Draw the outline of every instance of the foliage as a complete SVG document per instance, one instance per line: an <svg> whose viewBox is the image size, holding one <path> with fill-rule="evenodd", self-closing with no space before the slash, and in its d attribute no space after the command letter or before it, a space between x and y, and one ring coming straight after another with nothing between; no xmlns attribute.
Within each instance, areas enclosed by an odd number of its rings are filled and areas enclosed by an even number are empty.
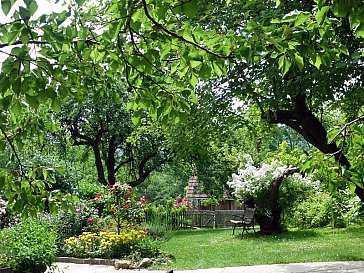
<svg viewBox="0 0 364 273"><path fill-rule="evenodd" d="M139 200L133 192L132 187L127 184L122 184L116 183L107 187L107 191L103 194L100 193L95 196L95 199L102 200L105 205L104 214L110 214L114 220L117 226L118 235L123 224L136 224L141 222L144 217L144 212L146 201L144 197L142 197Z"/></svg>
<svg viewBox="0 0 364 273"><path fill-rule="evenodd" d="M165 165L162 169L152 173L146 181L138 187L139 192L145 196L148 201L148 203L152 203L156 205L161 205L166 204L167 201L176 196L181 196L185 194L185 187L187 186L190 170L190 166L186 164L181 163L181 159L177 162L173 161Z"/></svg>
<svg viewBox="0 0 364 273"><path fill-rule="evenodd" d="M57 216L52 217L50 223L52 227L52 228L56 233L57 234L56 243L57 249L60 250L63 248L64 242L67 238L81 234L83 225L82 221L77 213L72 213L61 211L58 212Z"/></svg>
<svg viewBox="0 0 364 273"><path fill-rule="evenodd" d="M36 220L28 220L14 226L10 229L1 229L0 236L3 245L0 248L0 257L4 257L10 262L11 266L15 273L19 273L23 272L28 273L43 273L55 260L57 252L56 243L56 235L44 221Z"/></svg>
<svg viewBox="0 0 364 273"><path fill-rule="evenodd" d="M264 214L269 213L270 209L269 198L272 183L274 179L282 174L288 167L277 161L273 161L269 164L263 163L258 167L254 166L251 158L248 154L246 157L247 162L243 168L239 169L238 173L232 175L232 180L227 184L234 189L233 195L239 200L243 202L253 202L260 213ZM281 187L280 201L279 202L283 209L288 211L290 207L292 207L294 202L300 202L310 189L312 190L319 185L308 177L303 177L299 174L294 174L291 176L286 177Z"/></svg>
<svg viewBox="0 0 364 273"><path fill-rule="evenodd" d="M68 238L65 242L64 249L65 254L74 257L88 257L111 258L120 258L129 255L133 252L135 247L141 242L146 235L145 231L132 229L130 230L124 230L118 234L110 232L102 232L98 233L84 232L78 237L72 237Z"/></svg>
<svg viewBox="0 0 364 273"><path fill-rule="evenodd" d="M358 223L361 224L363 219L363 210L362 203L350 192L346 191L334 192L334 193L321 190L311 194L301 202L295 204L294 210L289 219L286 219L290 226L302 228L313 228L329 226L337 228L342 228L354 223Z"/></svg>
<svg viewBox="0 0 364 273"><path fill-rule="evenodd" d="M92 151L99 182L105 185L114 183L116 176L126 178L135 186L142 183L148 176L151 172L167 161L170 154L168 150L166 138L164 133L156 123L152 123L145 117L138 128L132 122L132 112L126 108L126 104L130 98L130 95L123 83L109 89L106 93L102 95L96 90L85 95L81 102L75 98L69 98L62 107L59 115L57 116L61 123L66 136L70 137L73 146L86 146Z"/></svg>
<svg viewBox="0 0 364 273"><path fill-rule="evenodd" d="M334 227L342 227L343 221L342 215L336 215L339 209L338 205L332 197L327 193L320 193L316 195L310 195L307 199L300 203L296 206L293 219L290 220L291 224L292 224L301 228L312 228L325 227L331 225Z"/></svg>
<svg viewBox="0 0 364 273"><path fill-rule="evenodd" d="M81 200L89 200L94 198L96 194L102 191L103 187L100 183L96 181L82 180L79 182L78 189Z"/></svg>
<svg viewBox="0 0 364 273"><path fill-rule="evenodd" d="M147 230L154 238L159 237L163 237L164 233L168 230L172 230L179 229L189 226L190 224L186 218L186 213L193 208L193 204L186 198L177 197L176 199L172 199L164 206L160 205L156 206L150 204L146 207L145 224L148 228Z"/></svg>

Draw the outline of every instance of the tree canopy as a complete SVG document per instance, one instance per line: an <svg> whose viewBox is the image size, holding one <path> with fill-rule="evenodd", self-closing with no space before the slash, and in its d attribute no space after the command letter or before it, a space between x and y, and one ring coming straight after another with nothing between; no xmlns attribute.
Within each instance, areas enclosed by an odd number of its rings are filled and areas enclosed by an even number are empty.
<svg viewBox="0 0 364 273"><path fill-rule="evenodd" d="M1 184L10 187L17 178L22 184L18 189L30 189L33 185L18 155L24 139L30 134L41 139L45 130L43 125L23 121L25 112L27 117L45 118L47 108L59 113L61 106L71 97L82 102L94 89L101 97L107 94L110 87L122 81L133 96L127 107L133 114L133 123L139 125L146 110L153 119L159 119L166 128L170 122L185 122L192 107L199 102L194 89L215 76L223 87L228 86L230 100L238 99L258 105L264 118L271 123L282 123L294 129L323 153L331 155L339 162L348 178L355 186L355 192L364 201L363 178L358 165L348 159L348 153L327 135L327 129L319 117L321 112L336 108L343 112L345 129L363 122L363 69L364 5L360 0L270 1L243 1L165 0L92 1L76 0L64 11L34 18L38 5L36 0L24 0L24 4L14 9L15 0L2 0L1 5L2 12L12 16L12 21L0 24L0 54L7 57L1 64L0 85L0 122L2 151L8 147L12 152L20 172L14 172L12 168L3 168ZM359 125L350 137L360 148L362 129ZM8 192L13 197L18 188ZM338 140L339 134L332 139ZM353 155L360 156L360 152Z"/></svg>

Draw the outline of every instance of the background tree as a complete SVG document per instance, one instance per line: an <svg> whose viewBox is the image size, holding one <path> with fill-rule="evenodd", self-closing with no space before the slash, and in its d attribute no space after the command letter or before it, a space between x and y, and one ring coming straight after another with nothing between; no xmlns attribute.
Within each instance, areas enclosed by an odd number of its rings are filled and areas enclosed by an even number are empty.
<svg viewBox="0 0 364 273"><path fill-rule="evenodd" d="M60 119L65 129L69 134L74 146L85 146L92 149L99 182L105 185L115 183L117 174L119 170L123 170L125 178L129 178L129 183L133 186L141 184L148 176L151 172L165 163L170 160L171 153L169 153L166 140L161 129L156 125L151 124L147 116L141 125L137 129L132 122L132 116L130 111L126 109L126 104L129 98L126 90L122 85L115 88L111 88L109 92L102 97L98 91L91 92L80 101L73 99L66 102L62 107Z"/></svg>

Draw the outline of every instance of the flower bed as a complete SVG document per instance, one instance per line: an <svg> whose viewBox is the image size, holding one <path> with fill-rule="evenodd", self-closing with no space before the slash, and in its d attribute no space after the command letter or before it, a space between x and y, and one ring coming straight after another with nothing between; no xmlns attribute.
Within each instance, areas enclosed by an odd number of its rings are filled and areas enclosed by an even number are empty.
<svg viewBox="0 0 364 273"><path fill-rule="evenodd" d="M119 234L112 232L99 232L101 233L83 232L79 237L71 237L65 240L65 246L64 252L67 256L76 257L87 257L110 258L115 258L130 255L138 243L142 241L146 234L144 231L134 229L129 231L124 231Z"/></svg>

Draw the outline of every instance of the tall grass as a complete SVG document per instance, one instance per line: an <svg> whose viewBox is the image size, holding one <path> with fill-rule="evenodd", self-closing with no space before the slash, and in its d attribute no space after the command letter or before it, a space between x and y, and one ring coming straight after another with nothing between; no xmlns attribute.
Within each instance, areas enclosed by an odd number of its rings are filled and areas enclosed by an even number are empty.
<svg viewBox="0 0 364 273"><path fill-rule="evenodd" d="M186 230L174 231L171 239L162 244L162 248L164 252L173 254L176 260L168 266L177 269L193 269L219 267L239 266L265 264L307 262L331 261L364 260L364 233L362 227L352 227L344 229L329 229L293 230L280 235L257 237L250 233L247 239L240 239L240 235L232 236L232 229L214 229Z"/></svg>

